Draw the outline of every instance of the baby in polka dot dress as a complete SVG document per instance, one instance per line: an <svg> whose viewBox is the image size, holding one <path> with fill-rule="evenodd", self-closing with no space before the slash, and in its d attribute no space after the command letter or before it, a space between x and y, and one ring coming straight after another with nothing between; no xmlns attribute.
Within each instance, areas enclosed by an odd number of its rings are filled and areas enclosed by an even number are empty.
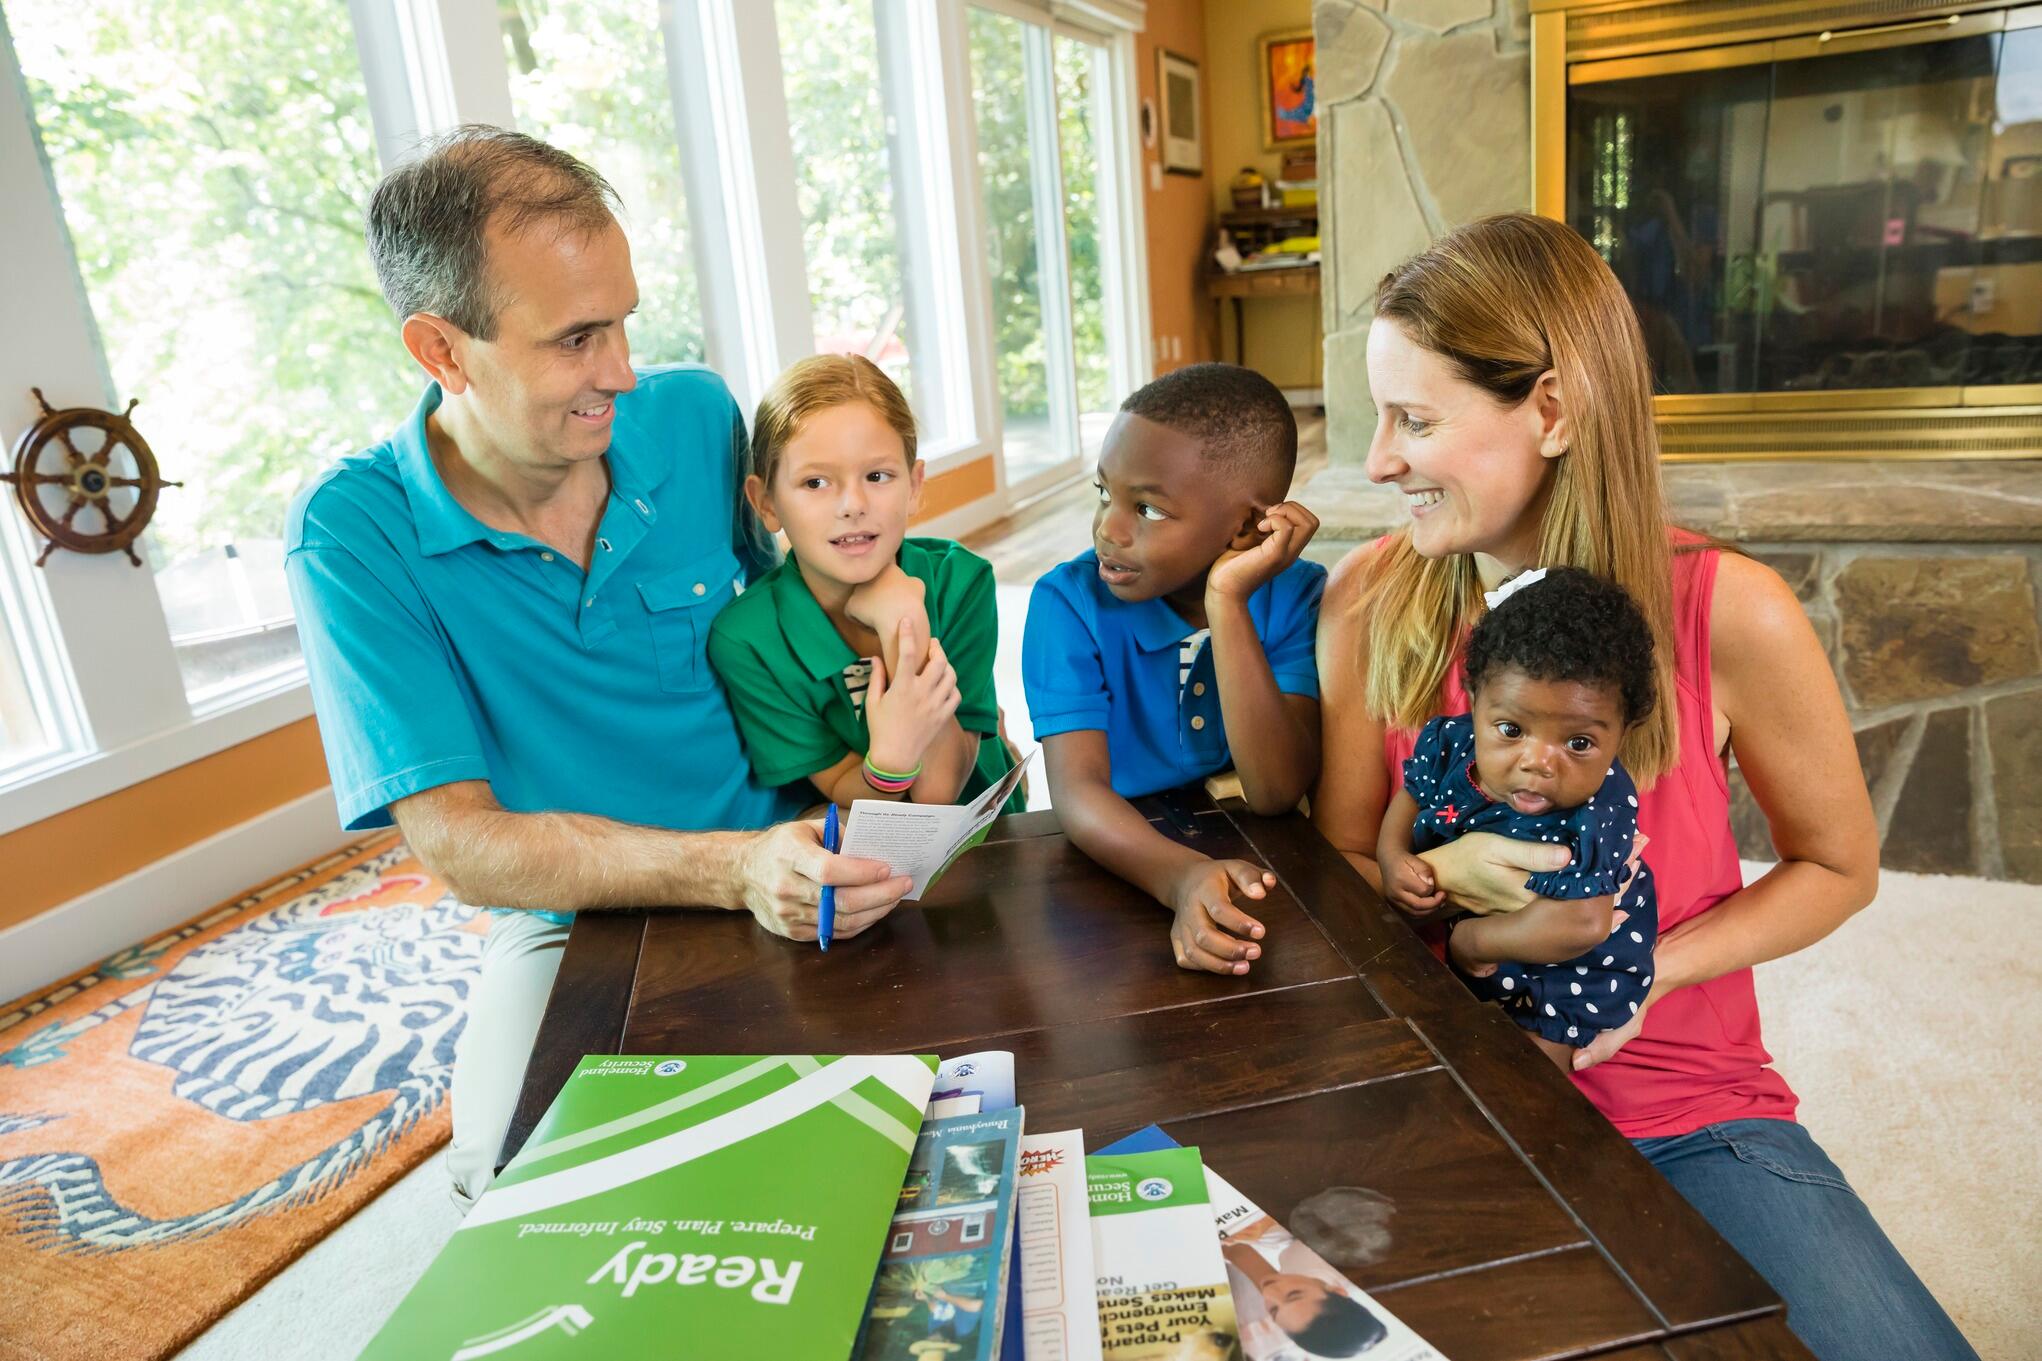
<svg viewBox="0 0 2042 1361"><path fill-rule="evenodd" d="M1647 996L1658 915L1651 873L1642 860L1630 865L1638 818L1638 791L1616 756L1625 732L1650 713L1655 699L1652 634L1634 602L1619 588L1577 568L1525 573L1490 596L1490 608L1471 633L1464 660L1470 713L1433 719L1423 728L1383 822L1378 851L1386 896L1413 913L1427 913L1445 902L1421 853L1475 831L1567 845L1574 857L1564 869L1532 873L1526 885L1537 897L1516 912L1449 919L1448 958L1477 995L1499 1002L1563 1070L1571 1071L1573 1051L1630 1020Z"/></svg>

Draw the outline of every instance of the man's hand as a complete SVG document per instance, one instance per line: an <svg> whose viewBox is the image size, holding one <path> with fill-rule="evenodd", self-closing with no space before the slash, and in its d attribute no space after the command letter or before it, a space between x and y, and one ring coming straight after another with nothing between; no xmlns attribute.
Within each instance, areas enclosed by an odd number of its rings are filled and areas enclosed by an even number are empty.
<svg viewBox="0 0 2042 1361"><path fill-rule="evenodd" d="M868 758L875 768L891 773L905 773L921 765L925 753L953 716L961 700L957 679L938 641L923 641L912 633L911 621L902 620L898 626L900 670L890 676L883 660L875 660L865 704L870 737Z"/></svg>
<svg viewBox="0 0 2042 1361"><path fill-rule="evenodd" d="M1520 910L1537 896L1525 884L1530 873L1562 869L1573 859L1571 849L1561 844L1518 840L1487 832L1475 832L1421 853L1446 901L1457 908L1483 915Z"/></svg>
<svg viewBox="0 0 2042 1361"><path fill-rule="evenodd" d="M1446 902L1445 894L1439 889L1430 865L1414 853L1379 859L1382 874L1383 896L1409 916L1421 918L1428 916Z"/></svg>
<svg viewBox="0 0 2042 1361"><path fill-rule="evenodd" d="M932 635L925 606L926 582L908 574L894 563L873 580L855 588L845 603L846 615L871 629L881 639L882 659L891 672L902 670L903 624L925 646Z"/></svg>
<svg viewBox="0 0 2042 1361"><path fill-rule="evenodd" d="M823 849L821 822L805 821L781 824L756 834L740 860L744 906L767 931L796 941L815 940L822 885L836 887L834 937L839 940L855 936L887 915L914 883L910 877L894 875L889 866L873 860L840 856Z"/></svg>
<svg viewBox="0 0 2042 1361"><path fill-rule="evenodd" d="M1233 975L1245 974L1262 951L1258 942L1266 931L1262 924L1237 908L1232 897L1235 890L1249 899L1261 899L1276 882L1276 876L1249 862L1231 859L1199 861L1188 866L1172 886L1169 904L1175 915L1170 935L1174 956L1179 967Z"/></svg>
<svg viewBox="0 0 2042 1361"><path fill-rule="evenodd" d="M1319 527L1318 518L1301 504L1285 500L1264 510L1256 528L1264 537L1253 548L1227 550L1215 562L1207 575L1206 593L1208 601L1229 599L1243 601L1294 563Z"/></svg>

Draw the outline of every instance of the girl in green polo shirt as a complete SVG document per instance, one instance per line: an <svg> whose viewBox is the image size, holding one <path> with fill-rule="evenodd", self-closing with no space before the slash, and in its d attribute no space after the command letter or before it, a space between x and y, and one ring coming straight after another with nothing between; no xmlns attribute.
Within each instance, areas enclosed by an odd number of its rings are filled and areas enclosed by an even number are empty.
<svg viewBox="0 0 2042 1361"><path fill-rule="evenodd" d="M762 398L755 418L745 495L770 531L785 534L790 555L721 611L711 628L708 655L729 697L753 769L762 781L777 785L807 780L824 799L845 805L858 798L894 798L934 804L967 801L1004 776L1014 759L1001 735L993 675L998 626L990 564L952 541L905 535L923 483L912 413L900 390L876 365L859 356L818 355L792 365ZM1018 791L1005 811L1022 810Z"/></svg>

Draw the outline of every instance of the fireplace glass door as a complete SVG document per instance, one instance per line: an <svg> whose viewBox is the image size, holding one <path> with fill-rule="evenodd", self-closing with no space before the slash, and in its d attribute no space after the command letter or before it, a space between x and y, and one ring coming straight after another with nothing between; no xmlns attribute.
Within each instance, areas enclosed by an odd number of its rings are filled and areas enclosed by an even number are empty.
<svg viewBox="0 0 2042 1361"><path fill-rule="evenodd" d="M1661 394L1772 393L1981 388L2042 382L2042 27L2020 27L2018 11L2005 29L1952 21L1854 43L1848 34L1756 44L1658 64L1646 59L1578 70L1567 94L1567 218L1611 265L1634 303Z"/></svg>

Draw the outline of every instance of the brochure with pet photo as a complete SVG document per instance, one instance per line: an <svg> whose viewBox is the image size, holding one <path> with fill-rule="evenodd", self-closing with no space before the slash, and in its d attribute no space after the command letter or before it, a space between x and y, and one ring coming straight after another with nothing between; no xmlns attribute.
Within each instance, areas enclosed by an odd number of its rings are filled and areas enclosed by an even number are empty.
<svg viewBox="0 0 2042 1361"><path fill-rule="evenodd" d="M1086 1159L1102 1354L1107 1361L1223 1361L1238 1354L1234 1305L1217 1239L1198 1149L1178 1147L1125 1155L1097 1154Z"/></svg>

